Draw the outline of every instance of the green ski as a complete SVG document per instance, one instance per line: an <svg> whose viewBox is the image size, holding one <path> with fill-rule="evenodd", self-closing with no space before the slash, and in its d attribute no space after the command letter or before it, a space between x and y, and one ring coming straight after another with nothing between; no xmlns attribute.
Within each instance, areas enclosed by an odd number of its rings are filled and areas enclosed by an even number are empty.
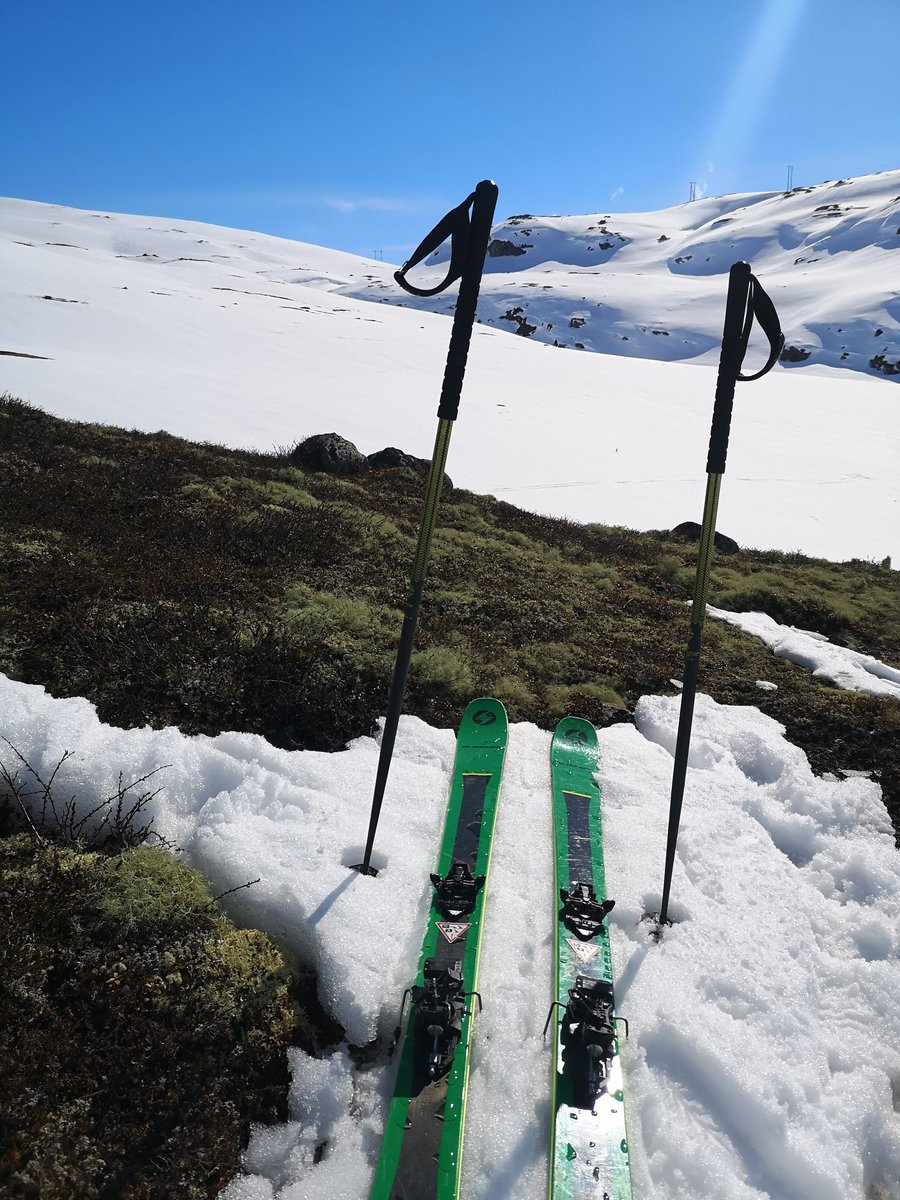
<svg viewBox="0 0 900 1200"><path fill-rule="evenodd" d="M460 725L445 827L436 873L431 875L434 893L415 985L404 994L398 1036L399 1063L382 1146L370 1195L373 1200L458 1200L473 1014L481 1002L476 990L481 929L493 831L507 741L507 716L497 700L482 698L469 703ZM403 1012L410 1011L403 1029Z"/></svg>
<svg viewBox="0 0 900 1200"><path fill-rule="evenodd" d="M599 786L594 778L599 766L599 751L595 726L579 718L566 717L557 726L550 749L554 824L555 889L559 898L555 943L554 1000L545 1027L545 1035L555 1010L562 1015L554 1024L554 1061L549 1195L552 1200L631 1200L632 1189L624 1109L623 1081L614 1009L613 978L608 931L603 921L615 902L606 899Z"/></svg>

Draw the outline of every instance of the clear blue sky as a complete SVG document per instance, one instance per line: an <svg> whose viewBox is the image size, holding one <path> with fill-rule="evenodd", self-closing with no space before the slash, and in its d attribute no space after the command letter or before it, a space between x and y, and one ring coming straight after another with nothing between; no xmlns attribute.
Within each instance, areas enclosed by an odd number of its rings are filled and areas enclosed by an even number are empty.
<svg viewBox="0 0 900 1200"><path fill-rule="evenodd" d="M593 0L459 0L452 2L369 0L198 0L131 2L5 0L0 17L4 67L0 194L99 209L201 220L267 232L399 261L437 219L485 176L500 184L499 215L651 210L687 200L692 180L707 194L783 188L791 164L795 185L900 167L896 75L898 0Z"/></svg>

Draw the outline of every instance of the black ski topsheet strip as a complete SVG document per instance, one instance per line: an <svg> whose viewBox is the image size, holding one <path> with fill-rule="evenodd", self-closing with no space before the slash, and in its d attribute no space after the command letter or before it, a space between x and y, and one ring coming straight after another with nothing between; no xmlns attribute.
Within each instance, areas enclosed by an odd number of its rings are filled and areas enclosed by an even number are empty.
<svg viewBox="0 0 900 1200"><path fill-rule="evenodd" d="M564 791L568 832L568 846L569 888L577 881L593 886L593 864L589 823L589 797L579 793Z"/></svg>

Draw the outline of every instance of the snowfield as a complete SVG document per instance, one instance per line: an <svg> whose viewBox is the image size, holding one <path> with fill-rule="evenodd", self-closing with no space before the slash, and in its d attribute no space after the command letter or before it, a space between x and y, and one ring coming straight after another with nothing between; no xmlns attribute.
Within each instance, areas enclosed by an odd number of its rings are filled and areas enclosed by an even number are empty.
<svg viewBox="0 0 900 1200"><path fill-rule="evenodd" d="M624 1058L635 1192L643 1200L864 1200L900 1195L900 860L878 786L867 779L818 779L778 724L755 709L721 706L701 694L697 706L670 912L676 922L656 945L642 916L659 908L678 698L644 697L633 724L601 730L603 817L618 1009L631 1023ZM316 966L322 999L356 1044L391 1036L403 991L415 974L454 751L454 734L404 716L375 847L376 878L363 878L347 868L360 859L377 759L376 740L362 737L337 754L279 751L257 736L186 737L174 729L125 731L102 725L87 700L53 700L44 690L0 678L6 735L38 770L49 772L67 748L76 750L58 782L81 803L166 763L152 813L159 832L178 843L219 893L257 878L261 881L226 898L236 920L265 930ZM462 1191L474 1200L536 1200L545 1196L552 1064L541 1034L551 995L553 913L548 731L513 724L494 843L479 985L486 1006L475 1027ZM288 1124L255 1129L240 1176L221 1193L225 1200L365 1200L374 1168L391 1084L391 1069L382 1053L369 1068L356 1069L343 1045L322 1061L291 1050L293 1081Z"/></svg>
<svg viewBox="0 0 900 1200"><path fill-rule="evenodd" d="M900 194L900 171L824 188L828 200L854 209L836 222L816 213L817 195L726 197L606 222L626 231L599 269L585 267L582 230L596 218L544 219L524 256L490 258L448 468L454 483L543 513L642 529L671 527L702 514L705 464L727 280L730 262L747 254L779 308L788 339L804 341L809 322L839 311L868 328L844 362L827 356L779 367L759 383L738 386L726 478L719 511L719 528L742 544L840 559L900 559L900 492L896 378L863 369L871 346L887 347L898 331L897 243L888 236L890 197ZM450 296L415 302L394 283L389 265L301 243L195 223L88 212L18 200L0 200L0 387L62 416L265 449L334 429L369 454L390 444L427 459L433 446L437 401L448 345ZM832 248L807 272L787 265L780 243L788 216L800 232L808 226ZM674 261L671 242L686 250L700 234L718 239L704 272ZM560 320L588 304L590 320L565 335L604 353L553 348ZM515 323L499 319L511 304L548 335L514 336ZM748 366L764 353L758 336L751 341Z"/></svg>

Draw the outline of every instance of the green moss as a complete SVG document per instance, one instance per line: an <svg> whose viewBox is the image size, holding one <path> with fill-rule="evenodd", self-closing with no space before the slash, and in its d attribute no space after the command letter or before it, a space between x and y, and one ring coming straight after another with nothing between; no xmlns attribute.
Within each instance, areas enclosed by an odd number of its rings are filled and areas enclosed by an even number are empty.
<svg viewBox="0 0 900 1200"><path fill-rule="evenodd" d="M581 657L580 649L570 643L558 642L539 642L524 648L520 657L522 665L531 677L544 683L552 684L571 679L574 670Z"/></svg>
<svg viewBox="0 0 900 1200"><path fill-rule="evenodd" d="M212 898L205 880L200 874L185 867L167 850L156 847L139 847L108 861L106 886L97 906L98 914L124 930L143 924L153 924L164 921L179 923L210 907Z"/></svg>
<svg viewBox="0 0 900 1200"><path fill-rule="evenodd" d="M296 584L285 592L281 611L286 627L304 644L325 644L336 650L353 650L362 645L370 647L383 646L398 629L402 618L400 614L382 605L372 605L362 598L316 590L304 584Z"/></svg>
<svg viewBox="0 0 900 1200"><path fill-rule="evenodd" d="M425 649L414 653L412 657L411 672L414 678L421 684L439 687L453 696L470 698L474 688L475 678L471 667L458 652L451 648L438 646Z"/></svg>
<svg viewBox="0 0 900 1200"><path fill-rule="evenodd" d="M603 588L612 587L620 581L619 571L614 567L598 562L586 563L581 568L581 575L588 584Z"/></svg>
<svg viewBox="0 0 900 1200"><path fill-rule="evenodd" d="M295 981L278 948L260 932L235 929L211 901L206 881L167 852L142 848L112 858L75 849L38 846L26 835L0 840L0 920L5 931L5 964L0 986L0 1086L5 1102L4 1153L0 1162L0 1191L9 1195L77 1195L92 1200L117 1194L143 1200L167 1194L201 1200L234 1173L251 1120L283 1116L286 1085L285 1049L295 1026Z"/></svg>
<svg viewBox="0 0 900 1200"><path fill-rule="evenodd" d="M495 678L489 689L491 694L505 704L510 711L511 719L521 719L520 714L528 711L534 705L535 699L533 694L520 678L514 675L502 675Z"/></svg>
<svg viewBox="0 0 900 1200"><path fill-rule="evenodd" d="M79 460L80 464L86 467L96 467L101 466L114 469L118 469L122 466L118 461L112 458L96 454L82 455Z"/></svg>
<svg viewBox="0 0 900 1200"><path fill-rule="evenodd" d="M51 552L51 548L46 542L40 541L31 541L29 542L13 542L10 546L11 551L26 558L42 558L48 556Z"/></svg>
<svg viewBox="0 0 900 1200"><path fill-rule="evenodd" d="M545 702L548 708L557 717L580 712L586 702L592 702L590 706L601 705L623 710L628 706L619 694L610 688L588 682L571 686L554 686L546 689L544 695Z"/></svg>

